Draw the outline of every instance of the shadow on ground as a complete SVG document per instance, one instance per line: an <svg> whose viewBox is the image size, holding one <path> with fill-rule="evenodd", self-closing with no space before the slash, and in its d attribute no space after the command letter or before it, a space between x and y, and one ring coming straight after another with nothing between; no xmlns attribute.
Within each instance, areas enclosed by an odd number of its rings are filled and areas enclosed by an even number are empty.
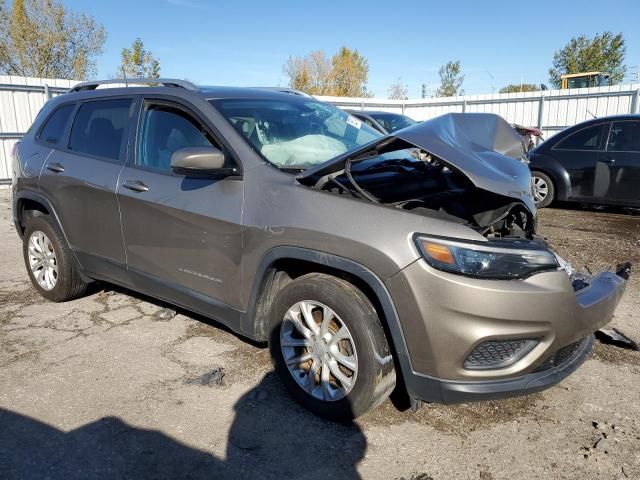
<svg viewBox="0 0 640 480"><path fill-rule="evenodd" d="M359 478L355 465L363 458L366 448L366 441L362 432L355 424L341 425L321 420L292 404L290 408L283 408L283 393L274 374L268 373L258 385L239 400L234 407L235 415L227 440L226 459L219 458L207 452L184 445L159 431L141 429L128 424L115 417L106 417L66 433L42 422L0 408L0 479L81 479L131 478L142 479L283 478L294 479Z"/></svg>
<svg viewBox="0 0 640 480"><path fill-rule="evenodd" d="M640 207L629 207L614 205L610 205L590 203L568 202L556 201L551 206L546 208L557 210L581 211L586 212L619 214L632 216L640 216Z"/></svg>

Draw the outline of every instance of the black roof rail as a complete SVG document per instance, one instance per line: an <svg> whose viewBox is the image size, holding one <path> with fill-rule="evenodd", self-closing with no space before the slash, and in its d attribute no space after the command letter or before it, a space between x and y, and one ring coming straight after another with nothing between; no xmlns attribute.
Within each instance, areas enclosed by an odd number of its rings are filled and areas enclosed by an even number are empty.
<svg viewBox="0 0 640 480"><path fill-rule="evenodd" d="M312 98L312 96L302 91L286 87L252 87L258 89L280 92L303 96Z"/></svg>
<svg viewBox="0 0 640 480"><path fill-rule="evenodd" d="M162 78L136 78L134 79L121 79L103 80L91 81L80 83L69 89L67 93L95 90L99 85L119 84L123 84L127 87L130 85L147 84L155 86L158 85L166 87L170 87L183 88L189 90L200 90L197 86L190 82L185 80Z"/></svg>

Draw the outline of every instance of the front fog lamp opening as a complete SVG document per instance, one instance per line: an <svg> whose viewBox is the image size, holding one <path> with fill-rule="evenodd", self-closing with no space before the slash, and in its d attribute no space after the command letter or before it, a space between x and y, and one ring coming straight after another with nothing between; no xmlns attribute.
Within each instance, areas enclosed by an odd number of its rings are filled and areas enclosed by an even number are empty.
<svg viewBox="0 0 640 480"><path fill-rule="evenodd" d="M498 340L488 341L478 344L465 360L463 367L467 370L486 370L507 368L522 359L536 347L541 339L538 338L532 338L528 339Z"/></svg>
<svg viewBox="0 0 640 480"><path fill-rule="evenodd" d="M539 245L521 242L510 245L496 242L469 242L417 236L416 241L417 245L426 261L435 268L453 273L484 278L501 279L523 278L543 270L554 270L558 268L558 262L555 255L550 250L542 249Z"/></svg>

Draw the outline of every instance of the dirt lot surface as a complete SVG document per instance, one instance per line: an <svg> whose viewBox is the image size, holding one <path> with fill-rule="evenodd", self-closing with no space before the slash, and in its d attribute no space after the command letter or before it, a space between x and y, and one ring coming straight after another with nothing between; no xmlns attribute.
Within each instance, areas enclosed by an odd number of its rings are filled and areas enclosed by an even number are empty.
<svg viewBox="0 0 640 480"><path fill-rule="evenodd" d="M398 412L389 401L350 426L327 423L308 414L288 398L272 373L267 351L217 327L215 323L182 311L174 316L159 303L107 285L95 290L89 297L58 305L43 300L33 290L23 267L20 243L12 225L8 190L0 191L0 400L0 478L252 478L307 478L441 479L564 478L589 479L640 478L640 353L597 344L594 355L569 379L545 392L519 399L454 406L428 405L416 412ZM640 216L594 211L548 209L539 213L540 231L574 267L595 269L626 259L640 263ZM612 324L640 340L640 270L630 283Z"/></svg>

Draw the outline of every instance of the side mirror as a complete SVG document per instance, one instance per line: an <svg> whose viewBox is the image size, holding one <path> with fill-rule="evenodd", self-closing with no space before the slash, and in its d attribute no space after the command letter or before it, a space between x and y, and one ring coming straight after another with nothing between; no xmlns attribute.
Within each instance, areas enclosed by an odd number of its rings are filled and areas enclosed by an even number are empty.
<svg viewBox="0 0 640 480"><path fill-rule="evenodd" d="M226 176L238 173L235 168L224 168L225 162L225 158L224 154L220 149L213 147L189 147L180 149L174 152L171 157L171 168L176 173L183 174L189 176Z"/></svg>

